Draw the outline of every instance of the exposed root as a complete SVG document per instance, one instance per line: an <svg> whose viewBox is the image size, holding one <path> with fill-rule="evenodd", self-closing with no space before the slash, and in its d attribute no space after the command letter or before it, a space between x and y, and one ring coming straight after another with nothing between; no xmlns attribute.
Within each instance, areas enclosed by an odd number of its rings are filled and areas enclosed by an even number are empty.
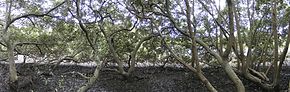
<svg viewBox="0 0 290 92"><path fill-rule="evenodd" d="M264 74L266 73L256 71L256 70L249 68L248 71L249 69L249 73L261 79L261 80L268 81L269 81L269 78Z"/></svg>
<svg viewBox="0 0 290 92"><path fill-rule="evenodd" d="M258 84L264 89L268 90L272 90L273 89L275 85L267 83L265 82L267 81L263 80L260 78L254 75L249 72L246 72L246 74L244 74L245 78L253 82Z"/></svg>

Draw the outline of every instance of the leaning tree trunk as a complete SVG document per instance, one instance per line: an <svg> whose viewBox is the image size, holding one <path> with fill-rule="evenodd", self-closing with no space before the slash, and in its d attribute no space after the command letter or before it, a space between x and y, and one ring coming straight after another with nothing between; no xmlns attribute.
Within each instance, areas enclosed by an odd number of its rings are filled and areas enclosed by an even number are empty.
<svg viewBox="0 0 290 92"><path fill-rule="evenodd" d="M282 66L285 61L289 46L290 40L290 20L288 20L288 34L285 46L282 53L280 57L280 61L279 59L280 62L278 68L279 66L278 70L278 74L277 72L278 76L278 78L277 76L278 80L277 78L278 82L277 84L279 84L279 82L281 74L280 75L282 68ZM288 92L290 92L289 90ZM290 88L290 85L289 86Z"/></svg>
<svg viewBox="0 0 290 92"><path fill-rule="evenodd" d="M229 77L234 83L235 84L238 91L239 92L245 92L245 88L242 82L236 74L232 68L228 63L224 61L220 55L215 52L211 50L210 50L209 46L199 39L196 39L197 42L201 45L212 55L216 58L219 63L221 63L222 66Z"/></svg>
<svg viewBox="0 0 290 92"><path fill-rule="evenodd" d="M112 55L113 59L117 62L118 66L118 72L123 75L125 76L129 75L127 73L123 68L123 64L124 62L120 60L115 48L114 49L113 43L111 39L111 36L107 35L107 32L106 34L105 30L102 25L99 25L99 27L106 40L109 50Z"/></svg>
<svg viewBox="0 0 290 92"><path fill-rule="evenodd" d="M210 92L217 92L217 91L211 84L203 74L202 72L199 72L194 68L190 65L186 63L183 59L177 56L167 44L164 39L164 37L162 42L165 44L163 44L172 55L175 59L189 69L193 72L197 74L199 78L202 82L203 83L204 83L207 88Z"/></svg>
<svg viewBox="0 0 290 92"><path fill-rule="evenodd" d="M95 83L98 78L100 69L102 68L102 62L99 57L96 53L98 52L97 50L90 40L87 34L88 34L88 32L86 28L84 26L80 20L79 19L79 24L81 28L85 33L86 34L86 38L88 41L93 51L93 57L96 64L96 66L93 76L89 78L88 83L83 86L79 88L77 92L86 92L94 83L95 85Z"/></svg>
<svg viewBox="0 0 290 92"><path fill-rule="evenodd" d="M130 66L127 73L128 75L126 76L129 76L131 74L135 67L136 58L137 52L141 46L143 42L144 42L151 39L152 38L156 36L153 35L151 36L149 36L144 38L140 40L133 51L131 55L131 61L132 59L131 63L129 60L130 64L129 62Z"/></svg>
<svg viewBox="0 0 290 92"><path fill-rule="evenodd" d="M102 62L99 58L99 56L94 53L95 60L96 66L93 76L89 78L88 83L83 86L79 88L77 92L85 92L90 88L91 88L92 85L95 84L95 83L98 78L100 69L101 69L102 63Z"/></svg>
<svg viewBox="0 0 290 92"><path fill-rule="evenodd" d="M186 9L187 25L188 31L190 35L189 34L191 41L191 53L192 53L191 55L192 65L194 65L194 62L196 66L196 70L194 70L193 66L188 66L188 65L184 63L186 62L182 62L184 65L193 71L195 71L195 74L196 72L199 78L202 82L203 83L206 85L207 89L211 92L217 92L217 91L211 84L203 74L202 70L201 69L201 65L200 67L198 56L196 44L195 37L195 29L194 32L192 32L193 30L191 23L191 7L189 5L189 1L187 0L183 0L185 1ZM177 57L176 55L173 56ZM194 12L193 13L194 15ZM172 51L171 52L172 54Z"/></svg>
<svg viewBox="0 0 290 92"><path fill-rule="evenodd" d="M226 0L228 7L229 22L229 26L230 32L227 46L222 59L220 60L224 60L228 61L228 57L231 51L231 48L234 47L235 43L234 44L235 39L234 34L234 15L233 17L234 8L233 1L231 0ZM245 92L245 88L242 82L239 78L235 73L232 68L229 64L228 62L223 62L221 63L225 70L228 74L230 78L234 83L237 89L237 92Z"/></svg>
<svg viewBox="0 0 290 92"><path fill-rule="evenodd" d="M245 92L245 88L242 82L233 70L231 66L228 64L227 59L229 54L230 54L232 46L234 45L234 39L235 41L234 35L234 31L233 12L233 4L231 0L227 0L228 7L229 11L229 16L230 24L229 22L230 30L230 36L229 38L225 37L228 39L228 43L226 48L227 48L225 52L223 54L223 51L221 47L220 54L218 54L214 51L209 48L208 45L201 40L200 39L196 39L197 43L198 43L204 47L207 51L215 57L222 66L225 71L230 78L234 83L236 87L238 92ZM197 1L202 4L203 8L207 11L208 11L211 16L214 17L214 16L207 7L207 5L200 0ZM220 27L222 31L226 31L224 27L216 20L215 21L219 27ZM223 57L223 58L221 57L222 55ZM220 40L222 40L221 38Z"/></svg>
<svg viewBox="0 0 290 92"><path fill-rule="evenodd" d="M229 77L230 77L231 81L233 81L236 87L238 92L245 92L245 88L242 82L233 70L231 66L228 63L226 58L225 62L222 57L214 51L210 49L208 45L201 40L197 38L196 37L196 42L205 47L208 52L212 54L215 58L217 58L219 63L221 64L223 68L226 72ZM176 29L179 32L183 35L187 37L191 37L188 34L183 31L183 29L179 28L177 24L174 20L174 19L170 13L169 9L167 8L164 10L167 12L167 16L164 17L167 17ZM225 51L226 55L223 55L223 57L228 56L228 54L232 51L230 50L234 43L234 30L231 30L230 32L230 36L227 48L229 50ZM205 4L200 0L197 1L200 2L204 8L208 11L211 16L214 16L209 10ZM222 26L219 22L215 20L215 21L218 25L223 31L226 31L224 27L222 27ZM166 0L166 2L165 7L169 7L169 0ZM226 1L231 3L231 0L228 0ZM232 23L232 27L233 26L233 22L232 21L230 24ZM231 6L230 3L229 6ZM231 20L233 20L232 18Z"/></svg>

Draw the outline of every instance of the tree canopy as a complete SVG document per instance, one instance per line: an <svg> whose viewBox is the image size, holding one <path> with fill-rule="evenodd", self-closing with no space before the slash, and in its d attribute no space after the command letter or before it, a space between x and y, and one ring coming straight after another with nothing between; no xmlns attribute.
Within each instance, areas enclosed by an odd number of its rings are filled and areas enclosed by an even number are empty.
<svg viewBox="0 0 290 92"><path fill-rule="evenodd" d="M114 62L118 64L117 69L112 69L122 75L129 77L137 62L164 63L179 63L194 72L203 83L207 87L209 91L216 92L216 88L212 86L210 81L203 74L201 68L205 66L221 66L235 85L238 92L244 92L245 88L238 75L242 76L251 81L258 84L265 89L271 90L276 88L279 83L281 68L287 55L290 40L289 33L289 23L290 5L288 0L259 0L255 1L249 0L109 0L7 0L2 0L0 3L0 19L1 35L0 44L0 60L9 62L10 72L10 80L13 84L18 79L15 66L15 60L14 56L21 55L36 59L40 57L45 58L38 62L59 63L65 61L73 61L77 63L86 62L95 62L97 67L94 74L86 85L80 87L79 91L86 91L97 79L99 70L108 62ZM269 76L267 72L271 69L275 70L274 76ZM268 69L260 68L268 66ZM270 81L268 77L273 77ZM129 69L125 69L128 65Z"/></svg>

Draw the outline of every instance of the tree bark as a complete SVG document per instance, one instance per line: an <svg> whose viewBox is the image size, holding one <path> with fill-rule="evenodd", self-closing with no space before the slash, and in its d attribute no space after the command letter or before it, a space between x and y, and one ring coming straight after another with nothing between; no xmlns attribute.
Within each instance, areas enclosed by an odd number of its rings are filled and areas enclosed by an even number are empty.
<svg viewBox="0 0 290 92"><path fill-rule="evenodd" d="M10 25L16 21L17 20L24 18L31 17L31 16L34 17L39 17L48 16L48 13L52 12L54 10L63 4L64 4L65 1L55 7L51 9L47 12L43 14L27 14L23 15L13 18L11 18L11 12L12 4L12 0L6 0L6 4L5 19L5 23L3 31L3 39L6 45L7 50L7 54L9 63L9 70L10 82L14 83L15 82L18 80L17 71L15 66L14 51L14 46L17 44L13 44L15 43L10 39L10 34L9 29Z"/></svg>
<svg viewBox="0 0 290 92"><path fill-rule="evenodd" d="M278 41L278 37L277 24L277 16L276 18L277 12L276 7L277 1L275 0L273 0L272 13L272 29L274 37L274 70L275 68L274 72L275 70L274 75L273 84L276 85L277 85L278 79L277 81L279 73L278 64L278 45L279 45Z"/></svg>
<svg viewBox="0 0 290 92"><path fill-rule="evenodd" d="M191 23L191 7L189 6L189 2L188 0L184 0L186 5L186 9L187 25L188 31L190 35L191 43L191 60L194 65L195 62L196 66L196 72L199 78L202 82L203 83L206 85L207 89L211 92L217 92L217 91L211 84L203 74L201 68L200 64L199 63L198 55L197 50L195 38L195 29L194 32L192 32L193 30ZM185 65L192 70L193 66L189 66L183 62L184 64Z"/></svg>
<svg viewBox="0 0 290 92"><path fill-rule="evenodd" d="M142 39L140 40L142 41L139 41L131 55L132 55L131 58L132 61L130 62L130 66L127 73L128 75L129 76L134 69L135 68L136 56L137 52L143 43L144 42L148 40L149 40L155 36L148 36L150 37L146 37Z"/></svg>
<svg viewBox="0 0 290 92"><path fill-rule="evenodd" d="M282 53L280 57L280 61L279 59L280 62L278 68L279 66L278 70L278 74L277 72L278 76L277 78L279 78L276 80L280 80L281 73L280 75L282 68L282 66L284 62L288 51L290 40L290 20L288 20L288 32L287 36L288 34L285 46ZM278 82L277 84L279 84Z"/></svg>
<svg viewBox="0 0 290 92"><path fill-rule="evenodd" d="M111 38L111 36L108 36L106 32L105 31L104 27L103 26L103 21L100 21L102 22L98 25L100 29L106 40L109 50L112 55L114 60L117 62L118 66L118 72L123 75L125 76L128 75L123 68L123 63L125 63L120 60L118 55L113 45Z"/></svg>
<svg viewBox="0 0 290 92"><path fill-rule="evenodd" d="M202 82L203 84L204 82L204 84L210 92L217 92L217 91L211 84L207 79L202 73L203 72L199 72L194 68L190 65L186 64L186 62L181 58L176 55L175 52L172 51L172 50L167 44L164 39L163 37L162 39L163 45L165 46L175 59L189 69L193 72L197 74L199 78Z"/></svg>
<svg viewBox="0 0 290 92"><path fill-rule="evenodd" d="M89 78L88 83L87 83L83 86L79 88L77 92L86 92L94 83L95 85L95 83L98 78L100 69L102 68L102 62L99 57L97 53L98 53L97 44L95 47L93 44L88 35L88 31L85 27L80 18L81 18L80 5L81 1L80 3L80 0L78 0L74 3L76 3L77 12L76 10L77 16L73 16L78 20L80 28L85 32L86 39L87 39L89 43L91 48L92 48L93 52L93 57L96 64L96 66L93 76ZM104 33L104 34L106 38L106 34ZM103 29L102 31L103 33L104 31Z"/></svg>
<svg viewBox="0 0 290 92"><path fill-rule="evenodd" d="M10 38L10 33L8 31L11 21L11 14L10 16L11 12L12 2L11 0L6 0L6 6L7 4L6 9L5 20L5 24L3 32L3 39L7 47L6 46L7 50L9 66L9 80L13 85L17 80L18 78L16 69L14 59L14 45Z"/></svg>
<svg viewBox="0 0 290 92"><path fill-rule="evenodd" d="M231 49L234 45L235 38L234 35L234 19L233 12L234 6L232 0L226 0L228 7L229 23L230 34L229 35L228 44L226 48L226 51L224 52L223 59L225 59L227 61L229 55L231 51ZM223 62L222 64L225 69L225 71L229 74L230 78L234 83L237 89L237 92L245 92L245 88L242 82L235 73L231 67L227 62Z"/></svg>
<svg viewBox="0 0 290 92"><path fill-rule="evenodd" d="M232 68L228 63L228 62L223 61L222 57L218 54L209 48L209 46L205 43L199 39L196 39L197 43L198 43L202 46L212 55L216 58L219 63L221 63L222 66L229 77L234 83L236 87L238 92L245 92L245 88L242 82L233 70Z"/></svg>
<svg viewBox="0 0 290 92"><path fill-rule="evenodd" d="M244 86L242 82L238 77L235 72L234 72L232 68L228 63L228 62L223 60L221 56L214 51L210 49L208 45L201 40L197 38L196 37L196 42L203 46L204 48L216 58L217 58L219 63L221 64L223 68L226 72L227 74L234 83L237 88L238 91L240 92L244 92L245 90ZM167 16L163 16L166 17L167 17L173 25L175 29L183 35L190 38L190 36L180 28L178 26L174 20L168 9L169 8L165 8ZM221 29L224 35L226 36L226 31L224 27L216 20L214 20L218 25ZM214 16L207 8L205 4L200 0L197 1L200 2L204 8L208 11L211 16ZM167 0L166 0L167 2L169 1ZM169 6L168 4L167 6ZM220 40L222 40L221 38Z"/></svg>
<svg viewBox="0 0 290 92"><path fill-rule="evenodd" d="M239 13L238 7L238 3L237 2L239 1L236 1L236 3L237 7L234 6L233 8L235 8L233 10L234 12L236 24L237 35L238 39L238 46L240 54L239 52L238 54L240 58L239 60L238 58L239 63L238 64L238 69L241 69L241 67L239 67L244 65L244 52L243 41L240 28L240 20L238 19L240 19L239 15L238 11Z"/></svg>
<svg viewBox="0 0 290 92"><path fill-rule="evenodd" d="M93 76L89 78L89 79L88 83L83 86L79 88L77 92L86 92L94 83L95 85L96 80L98 79L99 73L100 70L102 65L102 60L101 62L98 56L94 56L97 58L95 60L96 66Z"/></svg>
<svg viewBox="0 0 290 92"><path fill-rule="evenodd" d="M10 79L9 77L11 83L12 83L16 82L18 78L17 73L17 72L14 60L14 52L13 54L14 50L14 46L10 40L8 39L5 40L6 44L8 53L9 69L9 75Z"/></svg>
<svg viewBox="0 0 290 92"><path fill-rule="evenodd" d="M231 48L234 46L234 40L235 42L234 38L235 40L234 33L234 23L233 8L233 4L232 0L226 0L228 5L228 9L229 23L229 32L230 30L229 35L229 37L225 52L224 51L223 58L228 58L228 57L232 50Z"/></svg>

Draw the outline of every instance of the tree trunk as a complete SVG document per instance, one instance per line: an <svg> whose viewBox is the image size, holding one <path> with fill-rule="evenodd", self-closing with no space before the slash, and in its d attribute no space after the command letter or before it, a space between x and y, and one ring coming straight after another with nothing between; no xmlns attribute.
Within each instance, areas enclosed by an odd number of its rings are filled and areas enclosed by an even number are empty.
<svg viewBox="0 0 290 92"><path fill-rule="evenodd" d="M230 65L229 65L227 61L223 61L222 57L214 51L210 49L208 45L201 40L197 38L196 37L196 42L203 46L206 50L216 58L218 59L218 61L222 66L226 72L227 74L234 83L238 91L239 92L245 92L245 88L242 82L235 73ZM166 12L168 12L168 16L166 16L174 26L177 30L179 32L183 35L186 35L184 36L191 37L186 33L185 33L182 29L178 27L176 23L172 17L172 15L170 15L170 12L168 8L167 7ZM205 9L211 14L209 15L213 16L211 12L210 12L209 11L204 3L200 0L197 1L200 2ZM233 34L234 36L233 31L235 30L232 30L231 33L232 33L231 35L232 39L230 38L231 40L228 41L234 41ZM222 30L226 30L218 23L220 22L215 21L220 27ZM232 46L233 42L230 42L227 44ZM226 51L226 53L228 54L232 51L231 50ZM231 47L228 46L229 49L231 49ZM229 56L227 55L222 55L225 56ZM175 53L170 52L173 54ZM168 0L165 1L168 2ZM167 3L166 5L168 6ZM222 40L221 38L220 40Z"/></svg>
<svg viewBox="0 0 290 92"><path fill-rule="evenodd" d="M133 61L130 62L128 72L127 71L128 77L134 69L135 68L136 56L137 52L141 46L143 42L147 41L148 40L149 40L155 36L148 36L150 37L146 37L142 39L140 40L142 41L139 41L131 55L131 60Z"/></svg>
<svg viewBox="0 0 290 92"><path fill-rule="evenodd" d="M207 89L211 92L217 92L217 91L211 84L203 74L201 68L200 64L199 63L198 55L197 50L195 38L195 30L194 31L191 25L191 7L189 6L189 2L188 0L184 0L186 5L186 9L187 25L188 31L190 35L191 43L191 59L193 66L195 62L195 64L197 69L196 72L199 78L202 82L203 83L206 85ZM185 63L184 61L184 65L185 65L193 71L195 70L191 69L194 67L192 66L190 66L186 64ZM192 32L193 30L194 32ZM194 8L194 5L193 6Z"/></svg>
<svg viewBox="0 0 290 92"><path fill-rule="evenodd" d="M9 67L10 81L13 82L17 81L17 73L15 65L14 56L13 51L15 50L13 48L15 47L10 43L9 42L7 43L8 55Z"/></svg>
<svg viewBox="0 0 290 92"><path fill-rule="evenodd" d="M278 37L277 24L277 20L276 15L277 13L276 8L276 4L277 4L276 0L273 0L272 13L272 29L274 37L274 70L275 68L274 72L275 70L274 75L273 84L276 85L277 85L279 72L278 65L278 45L279 45L278 41Z"/></svg>
<svg viewBox="0 0 290 92"><path fill-rule="evenodd" d="M232 67L227 63L229 62L225 62L220 55L216 53L212 50L210 49L208 45L199 39L196 39L197 42L202 46L212 55L216 58L219 63L221 63L222 66L229 77L234 83L237 89L237 92L245 92L245 88L242 82L233 70Z"/></svg>
<svg viewBox="0 0 290 92"><path fill-rule="evenodd" d="M280 61L278 66L276 80L277 80L276 84L279 84L275 86L279 86L280 83L279 82L281 74L280 75L282 68L282 66L284 62L288 51L290 40L290 20L288 20L288 32L287 36L288 34L285 46L282 53L280 57L280 60L278 61ZM288 92L290 92L289 90Z"/></svg>
<svg viewBox="0 0 290 92"><path fill-rule="evenodd" d="M239 1L236 1L236 3L237 7L232 7L235 9L233 9L235 17L236 25L237 34L238 40L238 46L240 53L237 54L238 58L239 57L241 58L237 60L239 61L238 64L238 69L241 69L241 67L239 67L244 65L244 52L243 41L240 28L240 20L238 19L240 19L239 15L238 11L239 13L238 7L238 3L237 2Z"/></svg>
<svg viewBox="0 0 290 92"><path fill-rule="evenodd" d="M123 75L126 75L126 73L124 69L123 68L123 64L124 62L120 60L118 55L114 47L113 48L113 44L111 40L110 41L110 36L109 38L105 38L107 39L107 43L109 47L109 49L112 55L114 60L117 62L118 66L119 73Z"/></svg>
<svg viewBox="0 0 290 92"><path fill-rule="evenodd" d="M114 47L113 48L113 43L110 36L108 36L106 32L105 31L105 30L102 25L99 25L99 27L106 40L109 50L113 57L113 59L117 62L118 66L118 72L121 74L126 76L127 74L123 68L123 63L119 58L117 53Z"/></svg>
<svg viewBox="0 0 290 92"><path fill-rule="evenodd" d="M232 68L229 64L230 63L226 62L225 61L227 61L228 61L228 57L231 51L231 49L234 45L235 38L234 35L234 15L233 17L234 6L232 0L226 0L228 7L229 22L229 26L230 32L228 42L226 49L225 53L224 51L223 59L222 59L220 59L221 62L224 58L224 60L226 60L221 63L223 64L222 65L230 78L234 83L237 89L237 92L245 92L245 88L242 82L239 78L235 73Z"/></svg>
<svg viewBox="0 0 290 92"><path fill-rule="evenodd" d="M199 78L202 82L203 83L204 83L207 88L210 92L217 92L217 91L206 78L202 73L203 72L197 72L197 70L190 65L186 64L184 60L183 60L175 54L175 51L174 53L170 47L169 49L169 47L165 41L163 37L163 43L165 44L163 44L168 50L176 60L185 66L193 72L197 74Z"/></svg>
<svg viewBox="0 0 290 92"><path fill-rule="evenodd" d="M13 41L11 41L10 37L10 33L8 31L11 20L11 14L10 16L11 12L12 2L11 0L6 0L6 6L7 4L6 8L5 21L5 23L3 31L3 39L7 47L6 46L7 50L7 54L9 63L9 80L11 83L15 83L17 81L18 77L17 78L17 73L14 60L14 46Z"/></svg>
<svg viewBox="0 0 290 92"><path fill-rule="evenodd" d="M98 79L99 73L100 70L102 65L102 60L101 62L98 56L96 56L96 61L95 59L96 66L93 76L89 78L89 79L88 83L83 86L79 88L77 92L86 92L94 83L95 85L96 80Z"/></svg>

